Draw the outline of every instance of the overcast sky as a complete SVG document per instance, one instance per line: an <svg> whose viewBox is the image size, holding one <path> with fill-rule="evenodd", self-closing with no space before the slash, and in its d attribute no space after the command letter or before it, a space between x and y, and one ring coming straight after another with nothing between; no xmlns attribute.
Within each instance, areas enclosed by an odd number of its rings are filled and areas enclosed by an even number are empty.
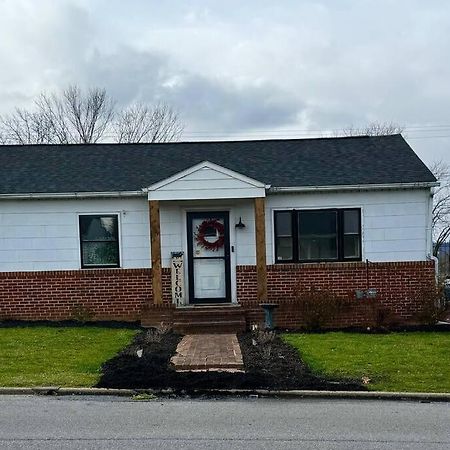
<svg viewBox="0 0 450 450"><path fill-rule="evenodd" d="M248 0L244 1L172 0L0 0L0 113L5 113L17 106L30 106L34 97L42 91L57 91L71 84L105 87L121 106L137 100L146 102L167 101L178 110L186 126L184 140L315 136L352 125L358 127L372 121L395 122L404 126L406 139L426 163L442 158L450 163L450 0L362 0L282 1Z"/></svg>

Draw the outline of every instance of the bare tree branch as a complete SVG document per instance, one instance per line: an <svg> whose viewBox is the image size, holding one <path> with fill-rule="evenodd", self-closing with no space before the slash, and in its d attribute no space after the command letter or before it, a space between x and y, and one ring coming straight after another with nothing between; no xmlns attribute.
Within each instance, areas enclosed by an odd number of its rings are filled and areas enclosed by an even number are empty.
<svg viewBox="0 0 450 450"><path fill-rule="evenodd" d="M399 134L403 132L404 128L401 126L392 122L385 122L385 123L374 121L365 126L361 128L358 128L351 125L345 128L341 131L337 131L333 134L336 136L342 136L346 137L355 136L377 136Z"/></svg>
<svg viewBox="0 0 450 450"><path fill-rule="evenodd" d="M77 142L82 143L93 143L97 142L102 138L113 119L114 115L114 104L104 89L92 88L85 97L81 91L77 86L71 86L63 92L62 99L53 98L53 103L62 103L58 106L64 111L67 125L70 124L71 132Z"/></svg>
<svg viewBox="0 0 450 450"><path fill-rule="evenodd" d="M86 144L97 142L102 138L106 130L110 126L114 116L114 103L108 96L105 90L97 88L90 89L85 96L78 86L70 86L63 92L62 99L52 95L50 100L51 110L56 112L56 117L60 132L62 136L70 137L70 141Z"/></svg>
<svg viewBox="0 0 450 450"><path fill-rule="evenodd" d="M24 109L17 108L12 114L0 117L0 133L5 143L16 144L34 144L53 143L53 135L52 128L46 117L39 112L30 112Z"/></svg>
<svg viewBox="0 0 450 450"><path fill-rule="evenodd" d="M34 102L35 110L31 111L24 109L16 109L14 113L0 118L0 133L8 143L25 144L57 143L61 144L70 143L91 143L99 141L104 135L113 120L114 112L114 105L104 89L92 88L86 95L76 86L70 86L59 96L42 93Z"/></svg>
<svg viewBox="0 0 450 450"><path fill-rule="evenodd" d="M49 96L43 93L35 100L35 105L37 109L51 127L53 134L53 140L60 144L65 144L75 142L75 137L71 134L71 130L67 127L65 110L62 103L54 94Z"/></svg>
<svg viewBox="0 0 450 450"><path fill-rule="evenodd" d="M183 126L176 112L168 105L164 103L160 103L153 107L140 103L135 103L117 115L114 126L117 141L121 143L142 142L158 143L159 142L168 142L178 140L183 130Z"/></svg>
<svg viewBox="0 0 450 450"><path fill-rule="evenodd" d="M442 161L436 161L431 165L430 169L433 173L440 183L440 187L435 188L432 213L432 223L434 247L433 252L434 256L438 255L440 247L450 238L450 166L446 163Z"/></svg>
<svg viewBox="0 0 450 450"><path fill-rule="evenodd" d="M115 113L115 105L104 89L93 88L84 94L78 86L74 85L64 90L61 95L43 93L34 101L34 110L17 109L11 114L0 117L0 143L25 144L41 144L94 143L100 141L113 131L115 140L122 143L143 142L155 143L178 140L183 130L183 126L176 112L167 103L160 103L154 106L138 103L132 105L119 113Z"/></svg>

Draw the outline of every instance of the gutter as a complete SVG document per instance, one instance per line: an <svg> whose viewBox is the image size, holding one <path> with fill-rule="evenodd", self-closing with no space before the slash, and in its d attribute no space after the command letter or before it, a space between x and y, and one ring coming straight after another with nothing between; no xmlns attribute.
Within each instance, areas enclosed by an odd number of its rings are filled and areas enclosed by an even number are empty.
<svg viewBox="0 0 450 450"><path fill-rule="evenodd" d="M38 199L72 199L95 198L106 198L129 197L142 197L146 194L141 190L137 191L126 191L104 192L91 192L57 193L30 193L8 194L0 194L0 200L15 200Z"/></svg>
<svg viewBox="0 0 450 450"><path fill-rule="evenodd" d="M273 187L270 185L265 185L265 189L270 193L294 193L309 192L332 191L356 191L379 190L408 189L419 189L436 187L440 185L439 182L418 182L414 183L369 184L347 185L302 186L284 187ZM0 200L52 199L99 198L136 197L144 197L148 195L149 189L144 188L137 191L118 191L96 192L77 192L55 193L29 193L7 194L0 194Z"/></svg>
<svg viewBox="0 0 450 450"><path fill-rule="evenodd" d="M363 191L368 190L382 190L405 189L416 189L429 188L439 186L439 182L416 182L414 183L399 183L377 184L368 184L346 185L335 185L313 186L304 186L282 187L271 187L269 190L270 193L290 193L307 192L330 191L352 191L359 190Z"/></svg>

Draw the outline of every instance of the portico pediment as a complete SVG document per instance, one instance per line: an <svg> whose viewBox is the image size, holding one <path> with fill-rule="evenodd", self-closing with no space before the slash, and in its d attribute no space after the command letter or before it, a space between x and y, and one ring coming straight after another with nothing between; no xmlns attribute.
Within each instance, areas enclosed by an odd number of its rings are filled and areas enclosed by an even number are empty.
<svg viewBox="0 0 450 450"><path fill-rule="evenodd" d="M209 199L255 198L260 197L265 197L265 191L268 186L261 182L241 174L208 161L204 161L172 176L166 179L160 181L150 186L145 190L148 194L148 200L186 200Z"/></svg>

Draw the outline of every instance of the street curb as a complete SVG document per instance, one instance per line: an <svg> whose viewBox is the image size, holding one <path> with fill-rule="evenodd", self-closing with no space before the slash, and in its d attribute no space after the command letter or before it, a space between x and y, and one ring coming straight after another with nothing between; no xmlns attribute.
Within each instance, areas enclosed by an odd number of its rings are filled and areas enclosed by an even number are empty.
<svg viewBox="0 0 450 450"><path fill-rule="evenodd" d="M450 402L450 393L393 392L375 391L328 391L306 390L267 390L259 389L251 390L229 389L202 389L189 392L183 392L182 394L197 396L201 395L208 396L248 396L253 397L303 399L311 398L318 399L346 399L377 400L403 400L445 402ZM76 395L85 396L89 395L94 396L114 396L131 397L140 393L147 393L162 397L170 395L177 395L177 392L170 389L163 390L143 389L120 389L98 388L65 388L57 386L50 386L46 387L0 387L0 395L30 395L65 396Z"/></svg>
<svg viewBox="0 0 450 450"><path fill-rule="evenodd" d="M133 389L118 389L96 388L65 388L57 386L45 386L41 387L0 387L0 395L54 395L58 396L71 395L98 395L127 396L131 396L137 393L137 391Z"/></svg>

